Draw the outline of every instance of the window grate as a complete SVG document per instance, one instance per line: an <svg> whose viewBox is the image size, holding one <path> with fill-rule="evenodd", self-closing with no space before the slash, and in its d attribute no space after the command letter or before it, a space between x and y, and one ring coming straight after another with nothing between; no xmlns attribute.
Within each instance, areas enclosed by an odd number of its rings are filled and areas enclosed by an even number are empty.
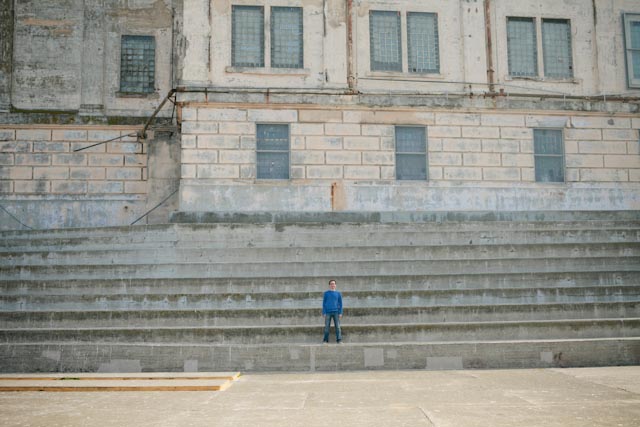
<svg viewBox="0 0 640 427"><path fill-rule="evenodd" d="M271 7L271 66L275 68L303 68L303 17L302 8L298 7Z"/></svg>
<svg viewBox="0 0 640 427"><path fill-rule="evenodd" d="M391 11L370 11L370 47L371 71L402 71L401 48L401 18L399 12Z"/></svg>
<svg viewBox="0 0 640 427"><path fill-rule="evenodd" d="M280 124L257 124L257 179L289 179L289 126Z"/></svg>
<svg viewBox="0 0 640 427"><path fill-rule="evenodd" d="M136 93L153 93L155 90L155 38L152 36L135 36L123 35L121 39L120 89L121 92Z"/></svg>
<svg viewBox="0 0 640 427"><path fill-rule="evenodd" d="M264 67L264 8L260 6L232 6L232 65L240 67Z"/></svg>
<svg viewBox="0 0 640 427"><path fill-rule="evenodd" d="M508 59L509 75L514 76L530 77L538 75L537 58L537 42L536 37L535 22L533 18L507 18L507 41Z"/></svg>
<svg viewBox="0 0 640 427"><path fill-rule="evenodd" d="M555 78L569 78L573 77L573 70L571 40L571 32L570 25L568 20L545 19L542 22L542 33L545 76Z"/></svg>
<svg viewBox="0 0 640 427"><path fill-rule="evenodd" d="M564 148L562 130L542 129L534 129L534 146L535 168L535 176L537 182L565 182L564 169Z"/></svg>
<svg viewBox="0 0 640 427"><path fill-rule="evenodd" d="M396 145L395 149L396 167L396 180L427 180L427 150L426 129L422 127L397 126L395 129L395 139Z"/></svg>
<svg viewBox="0 0 640 427"><path fill-rule="evenodd" d="M409 72L418 73L435 73L439 72L439 60L437 15L433 13L426 13L408 12L407 17L408 49L408 58Z"/></svg>

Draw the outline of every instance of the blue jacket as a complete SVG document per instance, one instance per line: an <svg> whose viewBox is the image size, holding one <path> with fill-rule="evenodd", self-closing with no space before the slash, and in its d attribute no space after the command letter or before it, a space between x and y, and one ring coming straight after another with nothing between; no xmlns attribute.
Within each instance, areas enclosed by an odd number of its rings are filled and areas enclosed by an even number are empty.
<svg viewBox="0 0 640 427"><path fill-rule="evenodd" d="M323 301L322 314L323 316L327 314L336 313L342 315L343 311L342 306L342 297L340 292L336 291L329 290L324 292Z"/></svg>

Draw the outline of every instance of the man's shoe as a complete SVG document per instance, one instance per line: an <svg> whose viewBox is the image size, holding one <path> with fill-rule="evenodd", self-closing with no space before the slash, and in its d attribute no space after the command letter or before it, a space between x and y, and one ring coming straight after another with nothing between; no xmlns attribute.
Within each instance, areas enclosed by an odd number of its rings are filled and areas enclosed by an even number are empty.
<svg viewBox="0 0 640 427"><path fill-rule="evenodd" d="M342 341L340 340L336 342L338 343L336 344L342 344Z"/></svg>
<svg viewBox="0 0 640 427"><path fill-rule="evenodd" d="M323 341L324 346L325 345L328 345L328 341Z"/></svg>

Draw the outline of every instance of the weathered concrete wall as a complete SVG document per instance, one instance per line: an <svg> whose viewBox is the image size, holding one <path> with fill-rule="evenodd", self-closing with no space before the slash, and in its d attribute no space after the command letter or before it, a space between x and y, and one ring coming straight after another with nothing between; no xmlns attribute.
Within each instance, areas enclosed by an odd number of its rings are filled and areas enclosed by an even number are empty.
<svg viewBox="0 0 640 427"><path fill-rule="evenodd" d="M600 85L599 89L602 94L632 93L638 95L638 89L631 89L627 87L627 74L625 68L625 58L622 13L640 13L640 3L634 0L612 0L610 1L596 1L595 29L596 43L594 49L597 54L598 59L596 72Z"/></svg>
<svg viewBox="0 0 640 427"><path fill-rule="evenodd" d="M589 0L542 0L519 2L507 0L442 2L437 0L364 0L353 2L352 22L353 60L357 89L361 91L454 93L459 92L483 92L489 90L487 51L487 23L491 37L491 58L497 88L509 93L564 94L578 96L609 94L638 94L638 90L629 90L626 85L622 12L640 13L640 4L632 0L599 1ZM304 70L273 69L268 66L268 42L265 51L266 66L261 68L231 68L231 6L237 4L272 6L277 3L267 0L194 0L185 6L185 18L194 24L185 28L186 48L183 84L197 86L218 86L242 88L343 88L347 86L348 39L346 2L342 0L283 0L277 4L304 7L304 41L305 47ZM540 43L540 19L566 19L570 21L574 78L569 79L531 78L516 78L509 76L507 53L506 22L510 16L536 18L538 43ZM371 71L370 58L369 14L371 10L399 11L402 17L403 72ZM438 21L440 66L440 73L426 74L408 73L407 66L406 11L436 13ZM265 17L265 38L269 38L269 18ZM539 70L543 67L541 50L539 45Z"/></svg>
<svg viewBox="0 0 640 427"><path fill-rule="evenodd" d="M133 0L125 2L114 0L49 0L17 2L16 14L12 99L13 106L25 110L53 110L76 111L82 114L107 115L149 116L162 99L172 87L174 45L181 38L174 27L175 14L181 14L181 1L165 0ZM145 35L154 36L156 41L155 92L150 94L126 95L119 93L120 65L120 44L122 35ZM168 107L160 115L170 115L172 110Z"/></svg>
<svg viewBox="0 0 640 427"><path fill-rule="evenodd" d="M25 1L16 3L12 102L15 107L23 109L37 109L42 108L60 110L78 110L80 106L83 14L83 0L67 0L65 1Z"/></svg>
<svg viewBox="0 0 640 427"><path fill-rule="evenodd" d="M13 46L13 27L14 23L13 12L13 0L0 0L0 111L5 111L9 109L10 102L12 66Z"/></svg>
<svg viewBox="0 0 640 427"><path fill-rule="evenodd" d="M627 115L561 114L482 111L459 113L422 109L313 108L305 106L277 109L243 105L201 105L183 109L181 210L302 210L383 210L541 210L574 209L579 210L640 209L640 162L638 142L639 118ZM290 180L278 181L256 180L256 124L265 122L290 123ZM426 125L428 140L429 181L424 182L395 182L395 155L394 126L403 125ZM533 145L533 128L564 128L566 183L535 183Z"/></svg>

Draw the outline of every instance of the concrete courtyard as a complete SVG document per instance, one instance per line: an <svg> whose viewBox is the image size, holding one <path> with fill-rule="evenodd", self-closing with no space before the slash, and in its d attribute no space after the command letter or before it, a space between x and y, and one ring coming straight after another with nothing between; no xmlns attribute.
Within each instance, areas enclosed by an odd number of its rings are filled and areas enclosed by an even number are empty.
<svg viewBox="0 0 640 427"><path fill-rule="evenodd" d="M0 417L2 426L102 426L302 426L306 427L334 425L345 426L435 426L439 427L506 426L584 427L589 426L640 427L640 366L572 369L465 371L378 371L356 372L245 374L224 392L94 392L80 393L10 392L0 393Z"/></svg>

